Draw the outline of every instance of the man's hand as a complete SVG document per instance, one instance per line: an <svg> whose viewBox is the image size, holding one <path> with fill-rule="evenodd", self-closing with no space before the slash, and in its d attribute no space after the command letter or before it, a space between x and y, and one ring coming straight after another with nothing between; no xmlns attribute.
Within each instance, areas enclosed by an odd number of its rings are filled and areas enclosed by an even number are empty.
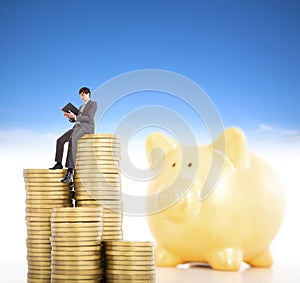
<svg viewBox="0 0 300 283"><path fill-rule="evenodd" d="M76 115L72 112L69 110L69 112L64 112L64 116L69 119L75 119Z"/></svg>

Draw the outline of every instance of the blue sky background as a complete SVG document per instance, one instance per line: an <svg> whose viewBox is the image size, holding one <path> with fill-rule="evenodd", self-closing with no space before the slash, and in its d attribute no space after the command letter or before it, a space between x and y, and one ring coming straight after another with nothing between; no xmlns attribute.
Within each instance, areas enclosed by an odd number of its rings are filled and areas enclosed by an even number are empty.
<svg viewBox="0 0 300 283"><path fill-rule="evenodd" d="M295 141L300 141L300 118L299 114L300 94L300 2L296 0L162 0L112 0L108 1L98 0L81 1L77 0L30 0L26 1L0 0L0 83L1 93L0 116L0 133L22 130L33 132L49 132L60 133L70 126L58 109L70 101L79 106L81 102L77 93L78 89L85 84L93 90L106 81L125 72L148 68L169 70L186 76L201 86L210 97L219 111L225 127L238 126L250 133L263 134ZM119 119L120 108L125 113L137 105L162 103L182 111L181 115L189 115L189 110L167 97L162 98L160 93L147 98L136 95L134 99L125 100L109 114L108 119L112 124Z"/></svg>

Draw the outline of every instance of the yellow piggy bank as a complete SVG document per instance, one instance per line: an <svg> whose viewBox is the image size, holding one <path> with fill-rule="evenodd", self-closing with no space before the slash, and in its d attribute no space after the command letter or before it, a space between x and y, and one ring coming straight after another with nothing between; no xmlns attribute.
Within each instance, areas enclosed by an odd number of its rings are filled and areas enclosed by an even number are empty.
<svg viewBox="0 0 300 283"><path fill-rule="evenodd" d="M148 195L158 195L152 203L148 203L148 208L156 206L157 212L148 215L148 223L156 243L155 254L157 266L174 266L186 262L207 262L213 269L233 271L239 270L243 261L254 267L270 267L272 263L269 246L278 231L282 221L284 212L284 198L282 188L276 175L268 163L248 150L243 132L237 128L228 128L213 143L207 146L196 146L198 155L195 161L195 151L184 150L178 143L161 133L153 133L146 139L146 151L150 167L155 173L155 177L149 182ZM212 162L212 157L214 153L223 158L223 166L212 190L205 198L201 199L201 193ZM189 183L181 181L190 177L190 185L182 197L176 193ZM180 198L171 205L167 206L169 199ZM222 145L221 140L225 142L225 151ZM188 173L194 168L194 174ZM186 153L186 156L182 156L182 152Z"/></svg>

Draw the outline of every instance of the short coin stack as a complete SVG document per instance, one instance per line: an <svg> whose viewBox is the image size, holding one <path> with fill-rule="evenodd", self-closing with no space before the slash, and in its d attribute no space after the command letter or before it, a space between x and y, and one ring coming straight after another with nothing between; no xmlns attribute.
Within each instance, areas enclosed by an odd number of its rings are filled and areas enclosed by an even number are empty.
<svg viewBox="0 0 300 283"><path fill-rule="evenodd" d="M90 207L99 206L103 207L103 232L102 236L103 240L120 240L123 238L122 223L122 208L121 185L119 164L120 160L120 140L115 135L109 134L85 134L78 142L78 147L74 182L76 207Z"/></svg>
<svg viewBox="0 0 300 283"><path fill-rule="evenodd" d="M69 282L71 283L82 282L93 283L102 281L103 269L101 236L102 230L102 208L98 207L92 208L75 208L65 208L53 209L51 217L51 231L52 229L51 244L52 248L51 253L51 269L52 267L51 283Z"/></svg>
<svg viewBox="0 0 300 283"><path fill-rule="evenodd" d="M27 241L27 256L28 266L27 283L50 283L51 277L51 247L50 238L51 232L50 219L52 208L59 207L71 206L70 193L71 195L69 184L65 184L60 182L66 172L65 170L57 170L53 171L45 169L24 169L23 174L25 182L26 194L26 207Z"/></svg>
<svg viewBox="0 0 300 283"><path fill-rule="evenodd" d="M148 241L144 242L124 241L104 241L105 261L105 275L107 283L115 283L119 282L125 283L129 282L140 283L154 283L156 276L156 268L154 256L154 250L153 243Z"/></svg>

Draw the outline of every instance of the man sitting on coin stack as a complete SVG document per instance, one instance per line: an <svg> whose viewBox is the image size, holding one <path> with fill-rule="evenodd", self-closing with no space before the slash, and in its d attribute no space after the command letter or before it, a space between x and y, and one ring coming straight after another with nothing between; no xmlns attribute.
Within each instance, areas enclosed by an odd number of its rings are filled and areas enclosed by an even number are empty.
<svg viewBox="0 0 300 283"><path fill-rule="evenodd" d="M63 168L62 161L64 148L64 144L69 141L65 167L68 168L67 172L61 182L66 183L73 182L73 176L75 167L77 151L77 142L83 135L88 134L93 134L95 126L94 125L94 117L97 110L97 102L90 99L91 93L90 89L86 87L82 87L79 91L80 97L84 104L79 107L79 112L76 116L72 111L64 112L64 116L71 122L75 122L74 127L66 132L60 137L57 139L56 146L56 151L55 158L56 164L49 170L61 169Z"/></svg>

